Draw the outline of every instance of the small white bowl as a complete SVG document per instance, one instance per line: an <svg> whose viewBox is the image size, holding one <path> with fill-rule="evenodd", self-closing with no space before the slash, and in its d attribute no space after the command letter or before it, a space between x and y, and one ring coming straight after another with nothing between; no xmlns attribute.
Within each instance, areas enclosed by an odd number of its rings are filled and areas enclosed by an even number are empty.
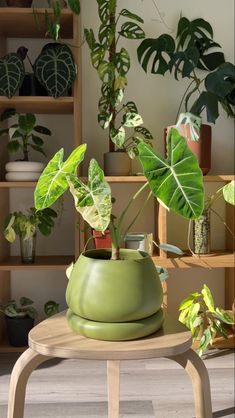
<svg viewBox="0 0 235 418"><path fill-rule="evenodd" d="M41 173L39 172L28 172L30 171L23 172L19 172L13 171L15 172L10 172L6 174L5 179L8 181L35 181L39 179Z"/></svg>
<svg viewBox="0 0 235 418"><path fill-rule="evenodd" d="M5 166L6 172L26 172L41 173L43 170L45 166L44 164L40 162L22 161L16 161L14 162L8 162Z"/></svg>

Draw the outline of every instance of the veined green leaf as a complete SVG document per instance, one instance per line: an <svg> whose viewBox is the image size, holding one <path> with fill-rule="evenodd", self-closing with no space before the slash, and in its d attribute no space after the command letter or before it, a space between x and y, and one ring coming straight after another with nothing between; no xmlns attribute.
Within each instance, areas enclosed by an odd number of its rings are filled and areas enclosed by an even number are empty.
<svg viewBox="0 0 235 418"><path fill-rule="evenodd" d="M230 183L226 184L223 188L223 194L225 201L232 205L235 205L235 182L233 179Z"/></svg>
<svg viewBox="0 0 235 418"><path fill-rule="evenodd" d="M142 124L143 124L143 120L141 116L139 114L130 112L128 112L123 116L123 120L122 124L126 127L133 128L131 127L136 127Z"/></svg>
<svg viewBox="0 0 235 418"><path fill-rule="evenodd" d="M225 323L231 325L229 324L234 324L234 315L229 312L217 307L215 311L215 316L219 319Z"/></svg>
<svg viewBox="0 0 235 418"><path fill-rule="evenodd" d="M43 209L50 206L67 190L68 186L67 176L71 174L75 174L78 166L81 162L83 160L86 149L86 144L82 144L73 151L67 160L63 163L63 158L64 152L63 148L58 151L50 161L39 178L34 194L35 208L38 209Z"/></svg>
<svg viewBox="0 0 235 418"><path fill-rule="evenodd" d="M208 345L209 345L212 338L212 336L211 331L209 326L204 332L200 342L200 345L197 351L197 352L200 357L206 349Z"/></svg>
<svg viewBox="0 0 235 418"><path fill-rule="evenodd" d="M201 292L203 296L203 299L210 312L214 312L215 309L214 302L210 289L204 284L203 288Z"/></svg>
<svg viewBox="0 0 235 418"><path fill-rule="evenodd" d="M181 302L179 309L180 311L185 309L189 307L200 295L201 294L197 292L193 292L195 293L192 293L185 299Z"/></svg>
<svg viewBox="0 0 235 418"><path fill-rule="evenodd" d="M88 183L87 185L78 180L70 180L70 191L74 197L76 210L80 213L85 221L95 230L104 232L107 228L110 222L111 211L112 209L110 185L105 181L103 172L96 161L93 158L90 162L88 176Z"/></svg>
<svg viewBox="0 0 235 418"><path fill-rule="evenodd" d="M121 27L119 34L126 38L131 39L142 39L145 37L145 33L141 27L137 24L132 22L125 22Z"/></svg>
<svg viewBox="0 0 235 418"><path fill-rule="evenodd" d="M139 16L133 13L126 9L122 9L120 13L121 16L124 16L136 21L141 22L139 23L144 23L144 20Z"/></svg>
<svg viewBox="0 0 235 418"><path fill-rule="evenodd" d="M168 158L164 159L157 155L155 151L149 146L143 143L138 144L139 156L145 175L156 198L159 198L166 206L187 219L197 219L202 213L204 206L204 198L203 177L196 158L192 151L187 146L186 139L180 135L176 129L172 128L168 137Z"/></svg>

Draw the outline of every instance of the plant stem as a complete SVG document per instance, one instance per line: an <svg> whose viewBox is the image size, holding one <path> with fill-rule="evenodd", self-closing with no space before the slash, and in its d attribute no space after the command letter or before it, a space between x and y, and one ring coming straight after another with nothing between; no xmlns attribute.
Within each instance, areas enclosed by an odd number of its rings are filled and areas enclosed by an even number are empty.
<svg viewBox="0 0 235 418"><path fill-rule="evenodd" d="M226 228L233 238L235 237L234 233L233 232L228 226L224 220L214 209L210 208L211 211L219 218Z"/></svg>
<svg viewBox="0 0 235 418"><path fill-rule="evenodd" d="M191 86L194 82L194 80L192 80L190 84L188 86L184 94L183 95L179 105L176 117L175 123L176 125L179 116L182 105L183 102L186 95L186 94L190 88Z"/></svg>
<svg viewBox="0 0 235 418"><path fill-rule="evenodd" d="M150 192L147 197L147 198L144 202L144 203L141 207L132 221L128 226L125 231L124 236L125 238L125 236L130 229L134 224L139 216L145 208L149 200L153 193L152 192L151 190Z"/></svg>
<svg viewBox="0 0 235 418"><path fill-rule="evenodd" d="M146 182L135 194L129 201L126 207L122 212L120 216L118 224L118 228L122 227L121 226L125 216L129 208L134 201L144 189L148 186L148 182Z"/></svg>
<svg viewBox="0 0 235 418"><path fill-rule="evenodd" d="M120 258L120 237L119 228L115 226L114 222L114 218L112 214L111 217L109 227L110 232L111 236L112 244L112 251L111 260L119 260Z"/></svg>
<svg viewBox="0 0 235 418"><path fill-rule="evenodd" d="M114 10L111 14L110 13L109 24L112 29L112 27L114 28L114 32L115 34L111 46L110 44L109 53L109 63L113 63L115 69L115 63L114 62L116 54L116 5ZM109 112L112 117L111 121L109 125L109 151L111 152L115 151L115 146L111 139L111 130L115 128L116 112L115 108L110 102L109 108ZM112 74L111 77L113 77L113 80L111 80L112 84L112 90L114 93L115 75L115 70L114 71L114 78Z"/></svg>
<svg viewBox="0 0 235 418"><path fill-rule="evenodd" d="M23 143L23 154L24 156L23 161L29 161L28 156L29 151L28 150L28 139L27 135L25 135L22 137Z"/></svg>

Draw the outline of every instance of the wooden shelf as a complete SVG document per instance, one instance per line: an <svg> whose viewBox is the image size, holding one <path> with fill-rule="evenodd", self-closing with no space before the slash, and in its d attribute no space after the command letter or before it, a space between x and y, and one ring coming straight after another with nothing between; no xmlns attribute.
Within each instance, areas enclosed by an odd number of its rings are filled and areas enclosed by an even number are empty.
<svg viewBox="0 0 235 418"><path fill-rule="evenodd" d="M9 99L9 98L0 95L0 111L1 111L7 108L14 108L20 113L27 113L32 112L38 114L73 114L73 97L62 97L54 99L53 97L41 96L15 96Z"/></svg>
<svg viewBox="0 0 235 418"><path fill-rule="evenodd" d="M8 341L1 341L0 344L0 353L21 353L25 351L28 347L14 347L9 344Z"/></svg>
<svg viewBox="0 0 235 418"><path fill-rule="evenodd" d="M175 258L167 258L156 256L152 257L154 264L166 268L225 268L233 268L235 260L235 253L221 252L218 251L206 256L186 256Z"/></svg>
<svg viewBox="0 0 235 418"><path fill-rule="evenodd" d="M26 182L22 181L17 182L15 181L1 181L0 184L0 188L5 188L3 189L10 188L32 188L36 187L36 182L32 181L29 182L25 181Z"/></svg>
<svg viewBox="0 0 235 418"><path fill-rule="evenodd" d="M73 260L74 262L74 256L65 256L63 255L59 256L37 256L34 264L22 264L19 256L10 256L0 262L0 271L14 271L37 270L37 271L44 270L51 270L64 271Z"/></svg>
<svg viewBox="0 0 235 418"><path fill-rule="evenodd" d="M37 14L37 18L35 18L33 12L33 8L16 8L0 7L0 37L13 38L17 37L20 38L44 38L46 33L44 12L47 10L49 15L52 13L51 9L47 9L41 8L35 9ZM73 36L73 15L71 11L64 9L61 14L61 37L65 39L71 39Z"/></svg>

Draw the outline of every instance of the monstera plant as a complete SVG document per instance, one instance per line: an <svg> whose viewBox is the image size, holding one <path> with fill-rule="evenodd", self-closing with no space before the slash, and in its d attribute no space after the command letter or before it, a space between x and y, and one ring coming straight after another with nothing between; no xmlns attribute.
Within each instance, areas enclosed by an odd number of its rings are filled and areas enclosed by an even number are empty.
<svg viewBox="0 0 235 418"><path fill-rule="evenodd" d="M110 153L105 154L105 171L107 175L125 175L129 174L130 168L130 161L127 157L126 152L130 158L135 158L138 153L138 149L137 145L141 137L148 144L153 138L151 134L147 128L143 127L143 120L138 111L136 104L132 101L124 101L124 94L127 83L127 75L131 66L130 56L126 48L119 43L125 39L134 40L144 39L145 34L142 28L143 20L142 18L126 9L118 10L118 0L97 0L100 23L97 37L92 29L85 29L85 37L90 50L91 62L93 66L96 70L101 83L101 95L98 106L99 111L98 116L98 122L103 129L108 129L108 133ZM122 173L120 165L121 165L124 158ZM115 149L120 153L114 153Z"/></svg>
<svg viewBox="0 0 235 418"><path fill-rule="evenodd" d="M15 94L20 87L23 81L25 73L24 63L20 56L16 53L10 53L0 59L0 95L10 98Z"/></svg>
<svg viewBox="0 0 235 418"><path fill-rule="evenodd" d="M49 43L44 46L40 54L36 60L34 64L34 69L35 75L40 83L40 84L44 86L50 96L56 98L68 93L68 91L72 85L73 81L75 80L77 71L70 48L66 45L58 43Z"/></svg>

